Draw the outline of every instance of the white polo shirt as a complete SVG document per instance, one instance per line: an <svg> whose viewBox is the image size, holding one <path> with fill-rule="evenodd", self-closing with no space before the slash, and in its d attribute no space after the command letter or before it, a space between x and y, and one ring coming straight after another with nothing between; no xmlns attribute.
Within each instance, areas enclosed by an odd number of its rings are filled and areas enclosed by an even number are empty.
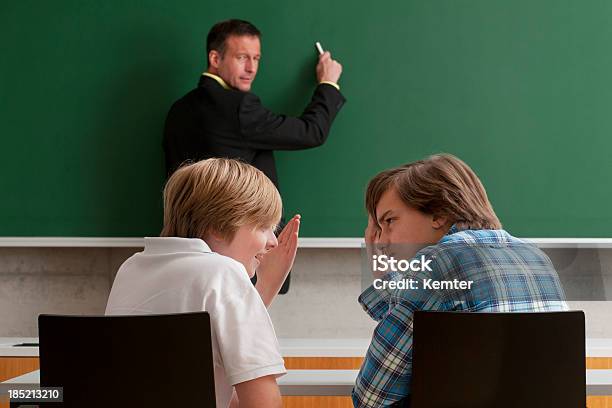
<svg viewBox="0 0 612 408"><path fill-rule="evenodd" d="M206 311L210 313L212 334L216 400L218 407L227 407L231 398L233 385L267 375L282 375L286 372L273 326L266 308L257 291L253 286L243 265L231 258L213 252L202 239L165 238L145 238L145 249L126 260L120 268L113 284L106 309L106 315L156 314Z"/></svg>

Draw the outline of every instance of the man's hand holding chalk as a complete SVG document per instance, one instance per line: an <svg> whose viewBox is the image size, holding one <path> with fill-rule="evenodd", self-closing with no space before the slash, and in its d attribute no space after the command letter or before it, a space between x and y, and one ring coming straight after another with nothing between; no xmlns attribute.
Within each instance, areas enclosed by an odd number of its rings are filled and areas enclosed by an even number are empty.
<svg viewBox="0 0 612 408"><path fill-rule="evenodd" d="M332 59L331 55L328 51L324 51L320 43L321 42L316 42L315 45L319 53L319 61L316 68L317 78L319 83L329 83L334 85L338 88L338 81L342 72L342 65L338 62Z"/></svg>

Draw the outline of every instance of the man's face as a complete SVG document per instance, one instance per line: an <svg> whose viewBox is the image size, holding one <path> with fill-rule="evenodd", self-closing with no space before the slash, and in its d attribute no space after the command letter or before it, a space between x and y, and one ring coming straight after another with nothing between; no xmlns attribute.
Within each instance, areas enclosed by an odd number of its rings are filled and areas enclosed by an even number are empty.
<svg viewBox="0 0 612 408"><path fill-rule="evenodd" d="M227 84L233 88L246 92L250 91L252 83L256 75L261 54L259 37L254 36L231 36L226 39L225 46L225 51L223 56L219 55L216 51L211 51L211 54L215 53L217 55L210 55L210 64L217 72L212 72L221 77Z"/></svg>

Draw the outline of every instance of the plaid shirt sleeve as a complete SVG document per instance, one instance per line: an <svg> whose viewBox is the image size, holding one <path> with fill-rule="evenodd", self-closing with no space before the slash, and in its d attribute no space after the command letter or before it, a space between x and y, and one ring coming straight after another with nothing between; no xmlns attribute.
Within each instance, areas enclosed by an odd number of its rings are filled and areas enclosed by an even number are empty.
<svg viewBox="0 0 612 408"><path fill-rule="evenodd" d="M380 321L389 311L390 290L377 290L371 285L361 294L358 300L367 314L375 321Z"/></svg>
<svg viewBox="0 0 612 408"><path fill-rule="evenodd" d="M412 362L412 318L413 311L404 305L397 305L380 322L376 328L369 348L358 375L352 395L354 407L382 407L390 405L408 395L410 391L411 368Z"/></svg>
<svg viewBox="0 0 612 408"><path fill-rule="evenodd" d="M397 295L400 292L381 289L377 290L371 286L360 295L359 301L369 315L379 322L374 332L372 340L356 380L356 384L353 390L352 399L355 407L382 407L389 406L409 395L410 389L412 367L413 311L425 308L432 311L439 307L439 301L433 296L431 291L417 290L411 291L411 297ZM409 278L422 279L422 274L409 276L405 273L393 273L386 276L384 280L396 280Z"/></svg>

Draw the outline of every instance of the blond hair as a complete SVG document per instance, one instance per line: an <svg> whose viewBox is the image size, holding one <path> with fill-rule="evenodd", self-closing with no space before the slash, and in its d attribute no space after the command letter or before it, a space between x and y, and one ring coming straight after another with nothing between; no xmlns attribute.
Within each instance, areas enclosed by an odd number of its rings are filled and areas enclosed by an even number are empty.
<svg viewBox="0 0 612 408"><path fill-rule="evenodd" d="M281 198L275 186L264 173L252 166L236 160L220 158L212 158L182 167L175 171L166 183L163 194L164 200L164 226L160 236L165 237L204 238L211 233L217 234L223 239L231 241L239 227L246 225L261 227L275 226L280 221L282 210Z"/></svg>
<svg viewBox="0 0 612 408"><path fill-rule="evenodd" d="M492 207L482 183L470 167L461 160L451 154L437 154L426 159L417 161L379 173L369 182L366 193L366 210L376 220L376 207L383 193L390 188L395 188L402 201L408 206L416 209L426 214L448 217L450 222L462 229L501 229L501 224Z"/></svg>

